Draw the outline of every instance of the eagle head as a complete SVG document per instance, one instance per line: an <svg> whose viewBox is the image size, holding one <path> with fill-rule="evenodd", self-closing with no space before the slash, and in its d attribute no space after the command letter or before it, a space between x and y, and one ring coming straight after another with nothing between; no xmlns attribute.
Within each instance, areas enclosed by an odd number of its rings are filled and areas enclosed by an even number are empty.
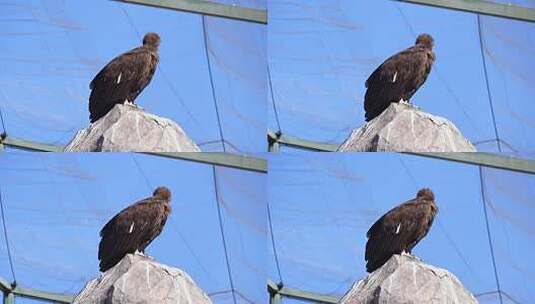
<svg viewBox="0 0 535 304"><path fill-rule="evenodd" d="M417 38L415 44L417 45L421 45L430 50L433 48L434 44L434 40L431 35L424 33L425 34L420 34Z"/></svg>
<svg viewBox="0 0 535 304"><path fill-rule="evenodd" d="M417 198L420 198L432 201L434 201L434 193L428 188L422 188L424 189L420 189L417 194Z"/></svg>
<svg viewBox="0 0 535 304"><path fill-rule="evenodd" d="M154 190L153 195L154 197L162 199L169 202L171 198L171 193L169 189L163 186L160 186Z"/></svg>
<svg viewBox="0 0 535 304"><path fill-rule="evenodd" d="M157 49L160 43L160 38L158 34L156 33L150 32L145 35L143 39L143 45L149 47L156 49Z"/></svg>

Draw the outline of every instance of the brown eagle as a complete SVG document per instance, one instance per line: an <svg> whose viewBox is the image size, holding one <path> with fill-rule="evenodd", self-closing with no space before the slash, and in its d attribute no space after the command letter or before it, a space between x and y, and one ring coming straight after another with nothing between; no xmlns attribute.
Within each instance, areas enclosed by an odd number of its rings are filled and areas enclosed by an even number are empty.
<svg viewBox="0 0 535 304"><path fill-rule="evenodd" d="M391 103L398 102L408 102L413 95L425 81L435 60L435 56L432 50L434 42L432 37L428 34L422 34L417 37L415 45L390 57L385 61L370 75L365 84L367 89L364 104L366 122L369 121L381 114Z"/></svg>
<svg viewBox="0 0 535 304"><path fill-rule="evenodd" d="M104 226L100 232L101 238L98 255L100 271L104 272L114 266L128 253L139 253L144 254L145 249L161 232L171 211L170 201L171 199L171 191L165 187L159 187L153 192L153 196L142 200L133 204L120 212L116 215Z"/></svg>
<svg viewBox="0 0 535 304"><path fill-rule="evenodd" d="M391 256L395 254L410 254L414 246L427 234L431 227L438 209L434 201L434 193L429 189L425 188L418 191L416 198L408 201L400 205L389 211L376 221L367 232L367 241L365 254L366 268L368 272L372 272L379 268L388 261Z"/></svg>
<svg viewBox="0 0 535 304"><path fill-rule="evenodd" d="M115 105L124 103L133 105L136 98L150 82L155 72L159 60L158 49L160 42L160 37L155 33L147 33L143 39L143 45L133 49L115 58L106 65L94 78L90 84L91 93L89 99L90 123L94 122L107 114Z"/></svg>

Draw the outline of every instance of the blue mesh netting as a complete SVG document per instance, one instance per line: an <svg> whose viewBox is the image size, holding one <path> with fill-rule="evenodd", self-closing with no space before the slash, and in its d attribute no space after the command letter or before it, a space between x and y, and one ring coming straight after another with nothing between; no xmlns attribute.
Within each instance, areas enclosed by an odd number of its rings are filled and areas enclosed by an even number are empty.
<svg viewBox="0 0 535 304"><path fill-rule="evenodd" d="M500 152L533 158L534 137L529 135L533 132L534 105L531 101L534 94L532 72L535 67L533 40L535 26L531 23L450 10L386 0L332 1L309 2L291 1L269 1L268 41L270 78L273 93L269 95L270 109L269 129L290 135L315 141L340 144L351 131L364 123L363 99L365 90L364 82L373 70L389 56L412 45L417 35L423 32L431 33L435 39L436 63L427 81L413 97L412 102L424 110L451 120L479 151ZM489 89L487 89L483 58L485 59Z"/></svg>
<svg viewBox="0 0 535 304"><path fill-rule="evenodd" d="M0 20L3 30L0 34L0 105L5 123L5 130L9 136L42 142L65 144L74 136L75 132L88 125L88 109L89 83L96 73L112 58L139 45L143 35L150 31L158 32L162 39L160 50L160 64L151 83L135 101L149 112L175 120L204 151L223 151L223 140L226 152L257 152L265 150L265 133L266 125L265 104L266 88L264 71L266 59L265 25L163 9L104 0L94 1L25 0L21 1L3 1L0 5ZM202 27L206 28L206 45ZM209 64L213 74L210 79Z"/></svg>
<svg viewBox="0 0 535 304"><path fill-rule="evenodd" d="M266 297L265 286L265 246L266 240L265 175L242 170L218 167L186 161L134 154L53 154L10 152L0 157L0 180L8 237L10 242L15 276L20 286L51 292L75 294L83 288L86 282L99 274L97 256L100 228L116 213L128 205L150 195L155 187L162 185L169 187L173 194L172 205L173 211L162 233L147 249L147 253L162 263L185 270L215 303L262 303ZM11 282L13 278L8 262L4 232L1 228L2 232L0 247L0 276ZM214 174L218 189L218 201L215 193ZM18 297L16 303L26 303L24 299Z"/></svg>
<svg viewBox="0 0 535 304"><path fill-rule="evenodd" d="M533 175L487 168L447 161L400 154L381 153L335 154L287 153L269 156L269 201L274 246L269 241L268 277L275 282L283 282L284 286L322 294L342 296L357 279L365 277L364 247L366 242L366 232L374 221L391 208L414 197L419 188L429 187L435 192L439 213L430 233L415 248L413 253L428 263L450 270L478 299L480 303L500 303L488 235L492 240L494 259L503 302L510 298L517 303L532 303L535 299L535 293L533 289L535 268L530 257L534 249L533 232L535 228L532 219L535 214L535 179ZM489 229L487 231L484 203L487 212Z"/></svg>

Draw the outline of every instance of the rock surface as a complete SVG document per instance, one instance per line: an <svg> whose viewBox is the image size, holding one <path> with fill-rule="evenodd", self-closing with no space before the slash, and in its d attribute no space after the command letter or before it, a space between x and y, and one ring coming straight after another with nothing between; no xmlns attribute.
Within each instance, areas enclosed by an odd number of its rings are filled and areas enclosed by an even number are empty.
<svg viewBox="0 0 535 304"><path fill-rule="evenodd" d="M92 279L76 297L73 304L125 304L130 303L143 304L148 303L171 304L212 304L211 300L195 283L186 273L179 269L160 264L150 258L138 255L128 254L115 266L104 273L98 278Z"/></svg>
<svg viewBox="0 0 535 304"><path fill-rule="evenodd" d="M127 105L117 104L112 110L103 117L86 128L77 132L76 136L65 148L65 152L88 152L111 151L158 152L200 152L199 148L185 133L179 125L172 121L143 111L142 109Z"/></svg>
<svg viewBox="0 0 535 304"><path fill-rule="evenodd" d="M362 151L366 152L381 151L416 152L476 152L475 148L459 131L449 120L424 112L412 105L408 104L392 103L384 112L358 129L353 130L349 138L340 146L338 150L343 152L354 151Z"/></svg>
<svg viewBox="0 0 535 304"><path fill-rule="evenodd" d="M467 290L463 286L459 280L451 273L446 270L435 267L424 263L414 257L408 256L394 255L387 263L363 279L354 284L350 291L349 290L339 303L344 304L416 304L421 303L438 304L442 303L455 304L469 304L478 303L474 296Z"/></svg>

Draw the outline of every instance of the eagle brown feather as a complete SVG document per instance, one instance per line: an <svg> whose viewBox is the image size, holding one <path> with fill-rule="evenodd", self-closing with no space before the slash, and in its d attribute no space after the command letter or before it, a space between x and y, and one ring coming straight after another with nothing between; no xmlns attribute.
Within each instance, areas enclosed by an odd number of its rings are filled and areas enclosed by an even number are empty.
<svg viewBox="0 0 535 304"><path fill-rule="evenodd" d="M101 240L99 246L98 258L100 270L103 272L116 265L126 254L138 251L143 253L145 249L162 231L171 210L170 202L171 198L171 192L166 187L158 187L154 192L152 197L147 198L135 203L124 209L116 215L104 226L100 232Z"/></svg>
<svg viewBox="0 0 535 304"><path fill-rule="evenodd" d="M369 121L382 113L391 103L398 102L402 99L408 101L426 80L431 70L433 64L435 60L435 56L432 50L433 46L433 38L427 34L420 34L417 39L415 45L390 57L386 60L370 75L365 84L366 90L364 105L366 121Z"/></svg>
<svg viewBox="0 0 535 304"><path fill-rule="evenodd" d="M137 97L150 82L155 72L159 59L158 50L160 39L156 33L149 33L144 36L143 45L120 55L109 62L94 78L90 84L91 93L89 99L90 122L94 122L104 116L117 104L122 104L127 100L133 104Z"/></svg>
<svg viewBox="0 0 535 304"><path fill-rule="evenodd" d="M410 254L412 250L421 239L426 236L432 225L433 221L438 209L434 201L434 194L430 189L424 188L418 192L416 198L408 201L390 210L375 222L367 232L367 240L365 254L366 266L367 272L372 272L385 264L392 255L402 253L403 251Z"/></svg>

